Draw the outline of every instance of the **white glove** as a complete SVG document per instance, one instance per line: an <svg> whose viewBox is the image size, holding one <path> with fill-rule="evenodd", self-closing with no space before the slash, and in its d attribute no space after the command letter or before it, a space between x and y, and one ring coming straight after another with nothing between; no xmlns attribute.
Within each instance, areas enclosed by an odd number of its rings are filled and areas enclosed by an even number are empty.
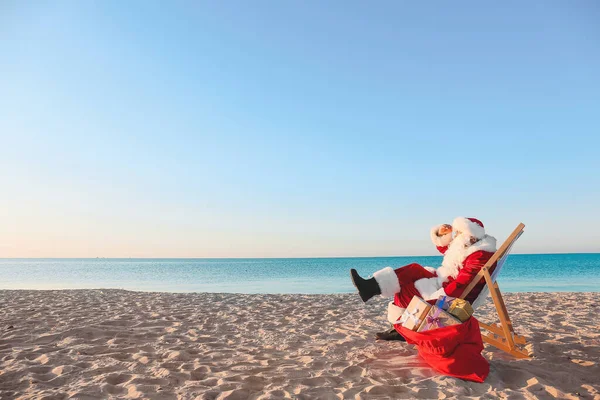
<svg viewBox="0 0 600 400"><path fill-rule="evenodd" d="M436 300L440 298L441 296L445 296L446 294L444 290L444 288L441 288L427 297L428 298L424 298L424 300Z"/></svg>

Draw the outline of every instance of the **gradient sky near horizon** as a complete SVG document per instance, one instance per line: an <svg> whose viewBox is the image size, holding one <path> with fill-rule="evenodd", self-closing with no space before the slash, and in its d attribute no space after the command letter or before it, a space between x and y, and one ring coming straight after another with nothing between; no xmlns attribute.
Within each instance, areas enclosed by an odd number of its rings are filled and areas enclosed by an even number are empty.
<svg viewBox="0 0 600 400"><path fill-rule="evenodd" d="M0 257L284 257L424 255L436 253L429 240L429 227L461 215L481 218L489 233L503 240L521 220L528 228L514 251L522 253L600 252L600 3L593 1L420 2L306 1L126 1L2 1L0 13Z"/></svg>

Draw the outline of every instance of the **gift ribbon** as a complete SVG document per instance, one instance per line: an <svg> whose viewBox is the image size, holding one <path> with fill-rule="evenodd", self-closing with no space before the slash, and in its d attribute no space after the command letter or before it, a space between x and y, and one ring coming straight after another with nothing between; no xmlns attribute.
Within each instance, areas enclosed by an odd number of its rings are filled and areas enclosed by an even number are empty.
<svg viewBox="0 0 600 400"><path fill-rule="evenodd" d="M447 310L451 308L453 303L457 300L459 300L453 297L445 295L443 295L438 299L435 306L444 310Z"/></svg>
<svg viewBox="0 0 600 400"><path fill-rule="evenodd" d="M443 295L445 296L439 298L436 303L436 306L441 309L443 309L443 307L446 301L447 297L447 296Z"/></svg>
<svg viewBox="0 0 600 400"><path fill-rule="evenodd" d="M417 318L417 314L419 311L418 309L410 313L410 311L409 310L405 310L404 314L402 315L400 319L395 322L395 324L404 324L410 317L414 322L417 327L421 323L421 319Z"/></svg>
<svg viewBox="0 0 600 400"><path fill-rule="evenodd" d="M465 308L467 303L465 300L461 299L457 299L453 301L449 310L461 309L467 312L467 311Z"/></svg>
<svg viewBox="0 0 600 400"><path fill-rule="evenodd" d="M433 316L427 316L426 319L428 325L426 330L430 330L431 329L433 324L435 323L436 324L438 328L442 327L441 319L439 317L440 312L442 311L441 308L437 308Z"/></svg>

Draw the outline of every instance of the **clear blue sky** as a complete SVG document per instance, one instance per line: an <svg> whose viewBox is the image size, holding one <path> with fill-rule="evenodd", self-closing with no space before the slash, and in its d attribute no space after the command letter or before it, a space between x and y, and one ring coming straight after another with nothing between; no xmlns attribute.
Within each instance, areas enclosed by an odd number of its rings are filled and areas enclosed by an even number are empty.
<svg viewBox="0 0 600 400"><path fill-rule="evenodd" d="M308 1L126 1L2 1L0 11L0 257L119 257L367 256L435 254L428 237L430 227L460 215L480 217L490 233L502 240L520 220L528 226L516 252L600 252L600 4L595 1L420 2Z"/></svg>

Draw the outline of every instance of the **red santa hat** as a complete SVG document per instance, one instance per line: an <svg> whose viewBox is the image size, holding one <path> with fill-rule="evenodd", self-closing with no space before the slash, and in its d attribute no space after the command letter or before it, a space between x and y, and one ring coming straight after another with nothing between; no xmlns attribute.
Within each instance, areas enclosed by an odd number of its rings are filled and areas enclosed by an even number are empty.
<svg viewBox="0 0 600 400"><path fill-rule="evenodd" d="M485 235L485 231L483 223L479 220L475 218L458 217L452 222L452 227L454 232L460 231L462 233L467 234L478 239L482 239Z"/></svg>

